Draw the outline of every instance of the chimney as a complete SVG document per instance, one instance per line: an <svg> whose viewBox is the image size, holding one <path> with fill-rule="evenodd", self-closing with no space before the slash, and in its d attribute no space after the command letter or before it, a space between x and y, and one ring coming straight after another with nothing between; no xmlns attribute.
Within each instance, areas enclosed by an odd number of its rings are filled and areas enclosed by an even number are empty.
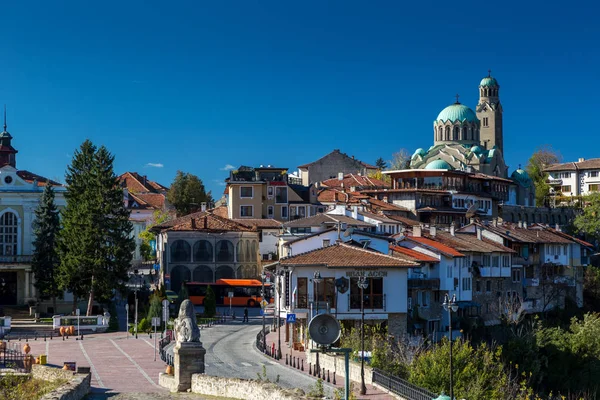
<svg viewBox="0 0 600 400"><path fill-rule="evenodd" d="M560 229L560 227L558 223L556 223L555 226L555 230L559 231Z"/></svg>
<svg viewBox="0 0 600 400"><path fill-rule="evenodd" d="M469 219L469 223L471 224L475 223L475 219L476 218L472 217Z"/></svg>
<svg viewBox="0 0 600 400"><path fill-rule="evenodd" d="M578 162L584 162L585 160L585 158L580 158L579 157Z"/></svg>
<svg viewBox="0 0 600 400"><path fill-rule="evenodd" d="M477 226L476 229L477 234L477 238L478 240L482 240L482 230L481 226Z"/></svg>
<svg viewBox="0 0 600 400"><path fill-rule="evenodd" d="M388 196L386 195L384 196L383 197L383 201L386 203L388 203Z"/></svg>
<svg viewBox="0 0 600 400"><path fill-rule="evenodd" d="M193 217L191 220L191 226L192 230L196 230L196 221Z"/></svg>
<svg viewBox="0 0 600 400"><path fill-rule="evenodd" d="M431 226L430 229L430 235L433 237L435 237L437 232L437 230L436 226Z"/></svg>
<svg viewBox="0 0 600 400"><path fill-rule="evenodd" d="M455 225L453 222L450 226L450 234L453 236L455 236Z"/></svg>
<svg viewBox="0 0 600 400"><path fill-rule="evenodd" d="M498 220L497 218L493 218L493 226L496 227L498 226Z"/></svg>
<svg viewBox="0 0 600 400"><path fill-rule="evenodd" d="M523 223L520 219L518 223L518 228L523 228Z"/></svg>
<svg viewBox="0 0 600 400"><path fill-rule="evenodd" d="M528 228L528 224L527 221L524 221L523 224L523 228L526 229Z"/></svg>
<svg viewBox="0 0 600 400"><path fill-rule="evenodd" d="M204 221L204 229L207 229L208 228L207 224L208 226L207 221L207 216L205 215L203 219Z"/></svg>
<svg viewBox="0 0 600 400"><path fill-rule="evenodd" d="M201 211L204 212L207 210L207 204L206 202L202 202L201 205Z"/></svg>
<svg viewBox="0 0 600 400"><path fill-rule="evenodd" d="M417 226L413 226L412 231L413 237L421 237L421 233L422 229L421 225L415 225Z"/></svg>

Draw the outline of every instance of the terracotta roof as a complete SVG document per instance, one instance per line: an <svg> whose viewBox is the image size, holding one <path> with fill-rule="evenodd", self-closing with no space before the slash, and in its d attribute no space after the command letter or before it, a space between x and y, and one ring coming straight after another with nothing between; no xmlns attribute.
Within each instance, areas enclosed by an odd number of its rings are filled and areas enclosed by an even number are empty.
<svg viewBox="0 0 600 400"><path fill-rule="evenodd" d="M338 222L351 226L371 228L376 225L371 224L346 216L342 215L328 214L317 214L317 215L309 217L298 219L284 223L283 225L288 228L295 227L308 227L324 225L337 225Z"/></svg>
<svg viewBox="0 0 600 400"><path fill-rule="evenodd" d="M209 211L213 213L213 214L221 217L226 218L228 217L228 210L226 205L222 205L214 208L210 210Z"/></svg>
<svg viewBox="0 0 600 400"><path fill-rule="evenodd" d="M469 178L500 181L507 183L514 183L512 180L496 176L484 174L479 172L475 172L477 173L470 173L466 176Z"/></svg>
<svg viewBox="0 0 600 400"><path fill-rule="evenodd" d="M333 245L281 259L279 263L283 266L310 266L321 265L330 268L364 267L371 268L408 267L415 267L420 265L415 262L390 256L377 252L342 243L337 243Z"/></svg>
<svg viewBox="0 0 600 400"><path fill-rule="evenodd" d="M358 197L359 193L355 192L346 192L333 188L323 188L318 191L317 198L318 202L325 204L326 203L358 203L360 202Z"/></svg>
<svg viewBox="0 0 600 400"><path fill-rule="evenodd" d="M64 186L60 183L36 174L26 170L18 170L16 173L20 178L29 183L33 183L34 180L37 181L37 186L45 186L49 184L53 186Z"/></svg>
<svg viewBox="0 0 600 400"><path fill-rule="evenodd" d="M415 226L420 224L420 222L409 218L395 215L387 215L389 218L395 220L404 224L408 226Z"/></svg>
<svg viewBox="0 0 600 400"><path fill-rule="evenodd" d="M397 224L401 222L392 219L385 215L377 214L372 213L364 211L358 211L358 214L363 216L369 218L376 220L383 223L392 224Z"/></svg>
<svg viewBox="0 0 600 400"><path fill-rule="evenodd" d="M395 205L396 204L389 203L375 198L369 197L368 202L371 207L372 208L379 211L379 210L384 211L403 211L408 212L409 210L407 208Z"/></svg>
<svg viewBox="0 0 600 400"><path fill-rule="evenodd" d="M561 231L557 231L556 229L549 227L544 228L548 231L558 235L564 238L566 238L574 241L585 247L594 248L594 245L590 243L576 237L567 234Z"/></svg>
<svg viewBox="0 0 600 400"><path fill-rule="evenodd" d="M288 241L284 243L283 242L283 246L288 246L291 244L305 240L311 238L316 237L325 233L329 233L338 229L336 227L332 227L321 231L304 235Z"/></svg>
<svg viewBox="0 0 600 400"><path fill-rule="evenodd" d="M467 233L457 232L455 236L454 236L447 232L437 229L435 238L430 236L430 239L437 241L460 252L475 252L482 253L503 252L514 253L515 251L511 249L486 238L478 239L476 234L472 233Z"/></svg>
<svg viewBox="0 0 600 400"><path fill-rule="evenodd" d="M334 153L339 153L348 158L358 162L366 168L369 169L378 169L378 167L371 165L355 159L351 157L344 153L342 153L337 149L336 149L331 152L317 160L309 163L298 166L298 168L306 168L312 165L317 163L330 155Z"/></svg>
<svg viewBox="0 0 600 400"><path fill-rule="evenodd" d="M406 257L415 261L422 262L439 262L439 259L429 256L418 251L399 246L390 246L390 250L394 253L399 253Z"/></svg>
<svg viewBox="0 0 600 400"><path fill-rule="evenodd" d="M422 237L407 236L406 239L426 246L434 249L443 254L447 256L454 257L464 257L464 255L453 248L445 245L437 241L428 238Z"/></svg>
<svg viewBox="0 0 600 400"><path fill-rule="evenodd" d="M384 188L382 187L388 188L391 186L384 181L366 176L354 174L345 174L342 181L336 178L329 179L321 182L322 185L333 188L338 188L342 187L348 189L355 187L360 189L367 188Z"/></svg>
<svg viewBox="0 0 600 400"><path fill-rule="evenodd" d="M591 159L578 162L570 162L558 164L554 164L549 166L544 169L544 171L574 171L578 169L600 169L600 158L594 158L596 159Z"/></svg>
<svg viewBox="0 0 600 400"><path fill-rule="evenodd" d="M272 219L243 219L234 219L232 220L248 227L255 227L259 229L277 229L282 227L282 223L276 220Z"/></svg>
<svg viewBox="0 0 600 400"><path fill-rule="evenodd" d="M137 193L162 193L167 192L168 188L156 182L147 179L147 177L139 175L137 172L125 172L118 177L119 181L120 181L122 186L127 188L130 192Z"/></svg>
<svg viewBox="0 0 600 400"><path fill-rule="evenodd" d="M252 228L230 219L224 218L207 211L201 211L181 217L175 219L153 227L152 230L157 231L171 230L176 231L196 231L219 232L226 232L235 231L239 232L250 231L256 231L256 228Z"/></svg>
<svg viewBox="0 0 600 400"><path fill-rule="evenodd" d="M527 243L560 243L567 244L573 241L544 229L519 228L517 224L503 223L503 224L496 226L491 225L483 226L483 228L511 241Z"/></svg>
<svg viewBox="0 0 600 400"><path fill-rule="evenodd" d="M153 208L158 209L163 209L165 205L166 196L161 193L129 193L136 198L141 200Z"/></svg>

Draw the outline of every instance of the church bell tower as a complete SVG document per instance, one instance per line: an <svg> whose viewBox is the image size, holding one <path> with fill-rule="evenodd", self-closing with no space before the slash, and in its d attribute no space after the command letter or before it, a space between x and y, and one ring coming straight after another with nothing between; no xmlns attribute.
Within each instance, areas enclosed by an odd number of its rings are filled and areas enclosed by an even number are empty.
<svg viewBox="0 0 600 400"><path fill-rule="evenodd" d="M11 140L12 142L12 137L7 130L6 115L6 105L4 108L4 123L3 130L0 134L0 167L7 165L9 165L16 169L16 154L18 151L12 147Z"/></svg>
<svg viewBox="0 0 600 400"><path fill-rule="evenodd" d="M482 79L479 85L480 98L476 110L477 116L481 123L480 130L480 134L481 144L487 149L491 149L495 146L503 155L503 125L502 116L503 110L499 98L499 85L496 79L491 76L491 71L488 71L488 76Z"/></svg>

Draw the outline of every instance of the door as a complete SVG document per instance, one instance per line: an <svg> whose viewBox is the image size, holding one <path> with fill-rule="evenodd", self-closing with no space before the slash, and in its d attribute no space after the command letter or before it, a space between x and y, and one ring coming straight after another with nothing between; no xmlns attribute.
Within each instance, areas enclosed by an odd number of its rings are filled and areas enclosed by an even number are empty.
<svg viewBox="0 0 600 400"><path fill-rule="evenodd" d="M0 305L13 305L17 304L17 272L10 271L8 272L0 272Z"/></svg>

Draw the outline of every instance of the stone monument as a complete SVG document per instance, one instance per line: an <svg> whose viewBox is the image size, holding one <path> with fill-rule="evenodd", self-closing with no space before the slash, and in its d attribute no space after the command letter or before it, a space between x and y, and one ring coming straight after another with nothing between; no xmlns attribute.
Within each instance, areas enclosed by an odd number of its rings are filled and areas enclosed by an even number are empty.
<svg viewBox="0 0 600 400"><path fill-rule="evenodd" d="M203 347L200 341L200 331L196 321L193 303L189 300L184 300L181 305L178 316L174 322L175 345L173 349L174 357L174 382L170 382L169 387L172 392L183 392L191 389L192 377L193 374L201 374L205 372L205 363L204 363L206 351Z"/></svg>

